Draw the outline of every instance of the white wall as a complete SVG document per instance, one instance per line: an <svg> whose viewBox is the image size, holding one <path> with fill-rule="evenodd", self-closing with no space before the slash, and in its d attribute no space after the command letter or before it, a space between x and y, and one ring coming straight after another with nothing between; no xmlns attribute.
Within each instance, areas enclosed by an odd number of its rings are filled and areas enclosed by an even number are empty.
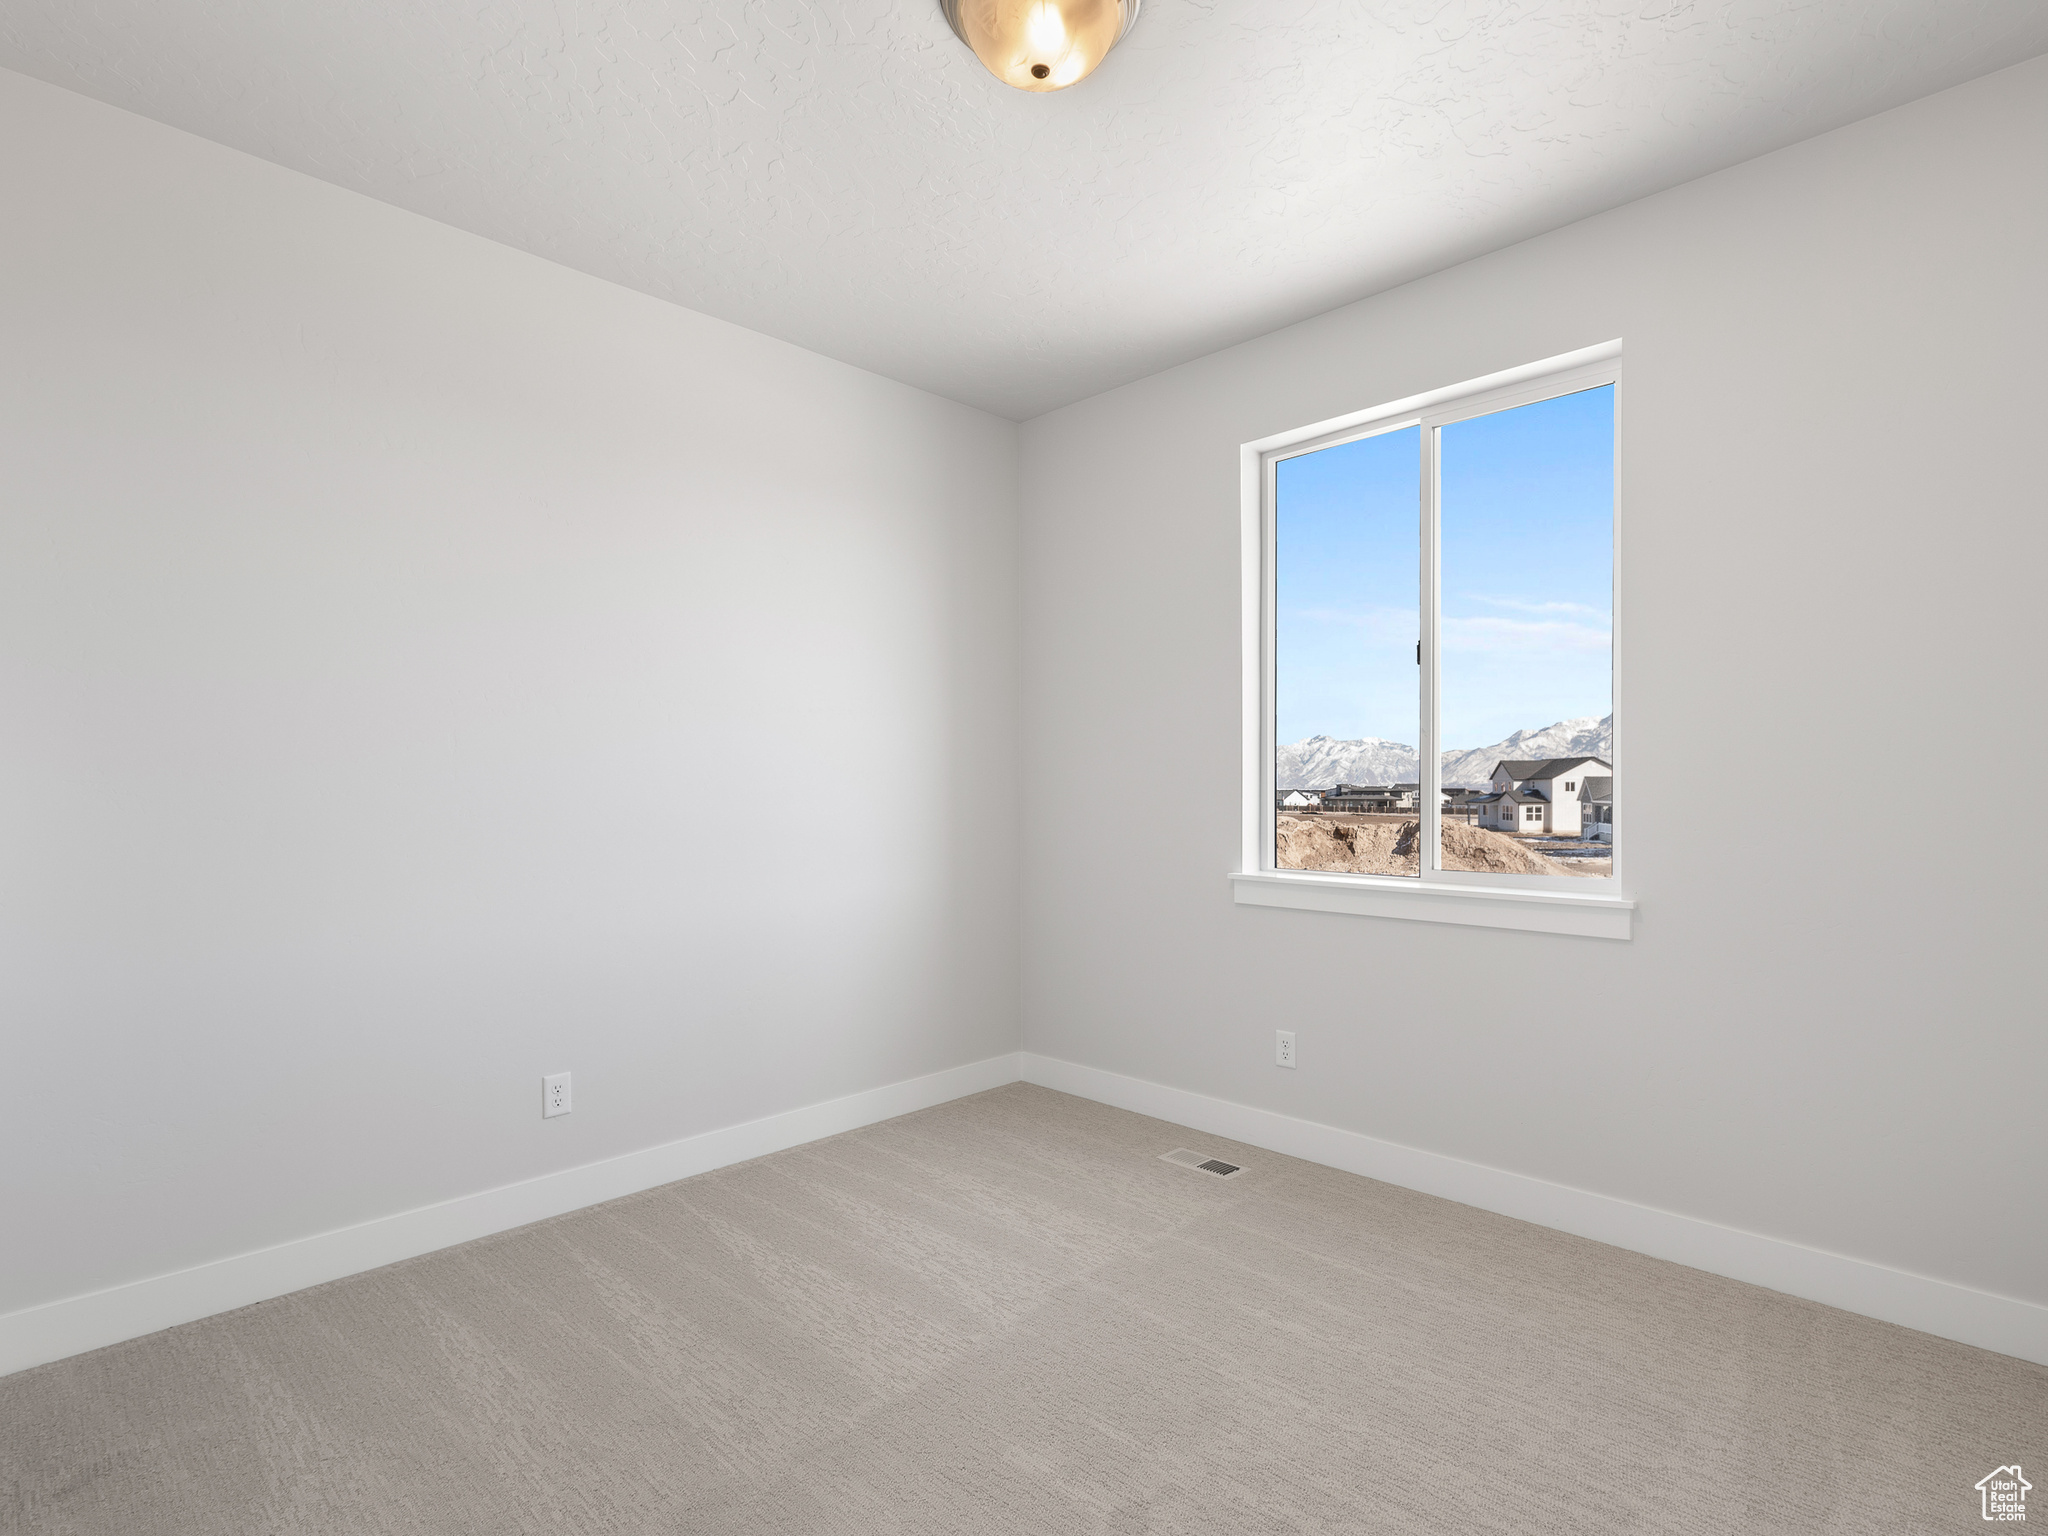
<svg viewBox="0 0 2048 1536"><path fill-rule="evenodd" d="M2048 60L2038 60L1030 422L1023 434L1025 1047L1032 1051L2035 1302L2048 1302L2048 1118L2041 957L2048 847L1985 803L2044 759L2040 586L2048 561L2042 449L2048 326ZM1614 337L1624 337L1618 748L1637 936L1627 944L1232 905L1238 829L1238 444ZM1728 763L1762 758L1776 796L1813 809L1747 831L1695 807ZM1881 826L1833 810L1825 786L1877 777L1926 785ZM1299 1070L1271 1065L1275 1026L1299 1032ZM1143 786L1143 804L1106 808L1103 785Z"/></svg>
<svg viewBox="0 0 2048 1536"><path fill-rule="evenodd" d="M1013 425L569 271L20 77L0 74L0 1137L0 1314L1015 1050ZM541 1121L540 1075L574 1072L575 1112Z"/></svg>

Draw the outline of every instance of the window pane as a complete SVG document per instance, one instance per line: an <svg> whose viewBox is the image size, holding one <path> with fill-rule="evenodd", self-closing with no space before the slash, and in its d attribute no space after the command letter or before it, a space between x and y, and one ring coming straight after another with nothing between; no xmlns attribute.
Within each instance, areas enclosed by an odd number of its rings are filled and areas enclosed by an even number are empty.
<svg viewBox="0 0 2048 1536"><path fill-rule="evenodd" d="M1442 778L1444 789L1478 789L1470 796L1446 794L1439 869L1566 877L1612 873L1612 741L1613 387L1605 386L1439 428Z"/></svg>
<svg viewBox="0 0 2048 1536"><path fill-rule="evenodd" d="M1420 428L1412 427L1288 458L1276 465L1275 737L1276 867L1411 876L1417 875L1419 673L1416 660L1420 579Z"/></svg>

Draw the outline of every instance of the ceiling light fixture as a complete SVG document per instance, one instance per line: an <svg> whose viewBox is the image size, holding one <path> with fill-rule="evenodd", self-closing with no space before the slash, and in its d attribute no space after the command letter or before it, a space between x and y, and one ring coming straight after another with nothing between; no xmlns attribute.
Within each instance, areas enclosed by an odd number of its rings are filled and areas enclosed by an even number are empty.
<svg viewBox="0 0 2048 1536"><path fill-rule="evenodd" d="M1040 92L1059 90L1088 76L1135 22L1142 0L940 0L941 8L954 31L998 80L1022 90Z"/></svg>

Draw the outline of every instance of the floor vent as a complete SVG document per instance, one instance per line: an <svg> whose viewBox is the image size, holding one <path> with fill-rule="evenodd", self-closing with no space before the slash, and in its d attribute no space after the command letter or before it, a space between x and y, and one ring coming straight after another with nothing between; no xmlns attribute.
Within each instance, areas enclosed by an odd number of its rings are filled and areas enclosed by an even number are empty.
<svg viewBox="0 0 2048 1536"><path fill-rule="evenodd" d="M1243 1167L1220 1159L1206 1157L1199 1153L1185 1149L1177 1149L1161 1155L1161 1159L1175 1165L1222 1178L1231 1178L1245 1171Z"/></svg>

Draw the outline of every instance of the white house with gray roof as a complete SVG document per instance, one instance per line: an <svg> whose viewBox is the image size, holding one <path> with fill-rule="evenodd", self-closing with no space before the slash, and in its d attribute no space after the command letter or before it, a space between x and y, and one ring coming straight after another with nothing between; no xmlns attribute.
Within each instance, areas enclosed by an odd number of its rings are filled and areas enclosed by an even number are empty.
<svg viewBox="0 0 2048 1536"><path fill-rule="evenodd" d="M1585 807L1594 799L1588 785L1591 779L1604 780L1599 789L1611 806L1612 766L1598 757L1581 756L1540 760L1503 760L1496 764L1491 780L1491 793L1466 802L1477 809L1479 826L1520 835L1552 835L1583 836L1586 830Z"/></svg>
<svg viewBox="0 0 2048 1536"><path fill-rule="evenodd" d="M1611 775L1590 775L1580 780L1580 795L1582 835L1593 840L1613 842L1613 780Z"/></svg>

